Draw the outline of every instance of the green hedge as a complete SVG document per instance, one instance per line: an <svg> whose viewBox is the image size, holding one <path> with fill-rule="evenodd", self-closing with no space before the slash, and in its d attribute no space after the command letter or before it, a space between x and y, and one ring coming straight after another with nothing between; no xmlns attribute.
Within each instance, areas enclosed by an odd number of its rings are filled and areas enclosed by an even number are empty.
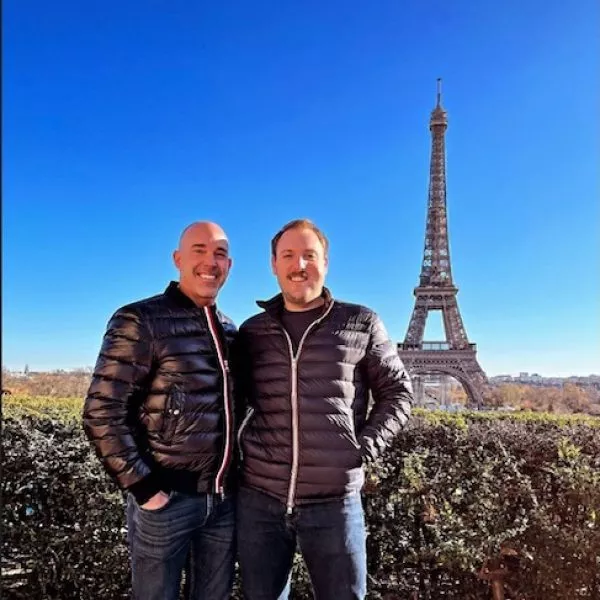
<svg viewBox="0 0 600 600"><path fill-rule="evenodd" d="M515 418L490 414L449 415L435 413L417 417L376 471L381 480L377 494L370 497L367 510L370 527L370 572L377 581L398 582L397 586L406 589L420 589L422 598L487 598L476 575L487 559L500 559L508 570L506 582L510 598L553 599L600 598L600 421L588 418L563 418L520 415Z"/></svg>
<svg viewBox="0 0 600 600"><path fill-rule="evenodd" d="M455 415L417 411L410 426L384 458L371 469L365 503L368 524L369 598L490 599L489 585L477 575L486 561L505 569L506 597L515 600L553 600L600 599L600 419L497 413L463 413ZM83 599L128 598L128 568L123 497L104 474L82 434L79 419L82 402L16 398L4 403L3 462L2 494L4 503L3 588L5 598ZM309 586L300 562L296 564L294 598L309 598Z"/></svg>

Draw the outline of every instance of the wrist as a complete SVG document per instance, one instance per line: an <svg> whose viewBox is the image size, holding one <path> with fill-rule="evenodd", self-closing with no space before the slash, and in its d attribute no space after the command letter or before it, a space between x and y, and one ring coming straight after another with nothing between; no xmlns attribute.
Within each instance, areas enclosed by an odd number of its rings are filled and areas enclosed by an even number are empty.
<svg viewBox="0 0 600 600"><path fill-rule="evenodd" d="M160 483L156 477L152 473L129 487L128 490L134 497L138 505L140 506L146 503L155 495L162 491Z"/></svg>

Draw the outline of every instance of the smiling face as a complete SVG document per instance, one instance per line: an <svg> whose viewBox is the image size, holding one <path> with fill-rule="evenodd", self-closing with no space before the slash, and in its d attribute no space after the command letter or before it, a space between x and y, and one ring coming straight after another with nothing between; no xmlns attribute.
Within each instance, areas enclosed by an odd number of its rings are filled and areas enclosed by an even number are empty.
<svg viewBox="0 0 600 600"><path fill-rule="evenodd" d="M272 259L272 269L276 276L283 295L285 306L289 311L302 311L317 307L323 303L322 294L328 263L325 247L317 235L312 229L305 227L294 227L284 232L277 242Z"/></svg>
<svg viewBox="0 0 600 600"><path fill-rule="evenodd" d="M206 222L199 222L193 224L184 230L180 240L179 247L173 254L174 263L180 274L179 284L180 290L198 306L205 306L214 304L220 289L226 281L232 262L229 256L229 246L227 238L223 230L217 224Z"/></svg>

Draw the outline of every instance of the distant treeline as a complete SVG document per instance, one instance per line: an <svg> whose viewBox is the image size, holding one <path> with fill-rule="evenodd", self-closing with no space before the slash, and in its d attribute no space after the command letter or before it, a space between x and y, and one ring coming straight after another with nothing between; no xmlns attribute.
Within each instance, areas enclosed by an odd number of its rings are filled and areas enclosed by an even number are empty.
<svg viewBox="0 0 600 600"><path fill-rule="evenodd" d="M532 385L512 383L505 383L490 386L486 395L486 405L491 408L498 408L556 413L582 413L600 415L600 391L591 387L584 387L571 383L566 383L561 387ZM18 373L2 368L2 390L14 395L41 396L63 398L75 397L83 398L87 392L93 368L89 367L69 371L37 372ZM466 394L460 385L451 387L449 400L454 403L466 403Z"/></svg>
<svg viewBox="0 0 600 600"><path fill-rule="evenodd" d="M50 372L36 372L16 373L2 368L2 391L14 395L39 396L59 397L63 398L72 397L84 397L89 386L93 368L89 367L68 371L59 370Z"/></svg>
<svg viewBox="0 0 600 600"><path fill-rule="evenodd" d="M489 386L485 399L486 408L528 410L538 412L561 413L567 414L576 413L582 413L600 416L600 391L592 387L585 387L570 383L565 383L562 387L533 385L512 383L505 383ZM451 402L460 403L466 403L466 394L461 386L451 388L450 393Z"/></svg>

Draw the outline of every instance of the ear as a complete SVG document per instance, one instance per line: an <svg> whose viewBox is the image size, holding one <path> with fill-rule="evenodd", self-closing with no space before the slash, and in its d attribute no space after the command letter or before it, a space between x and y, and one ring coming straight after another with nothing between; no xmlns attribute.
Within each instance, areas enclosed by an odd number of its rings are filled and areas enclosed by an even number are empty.
<svg viewBox="0 0 600 600"><path fill-rule="evenodd" d="M277 275L276 270L276 260L274 256L272 256L271 259L271 266L272 272L275 276Z"/></svg>
<svg viewBox="0 0 600 600"><path fill-rule="evenodd" d="M173 260L174 264L178 271L179 269L180 271L181 256L179 250L175 250L173 253Z"/></svg>
<svg viewBox="0 0 600 600"><path fill-rule="evenodd" d="M327 273L328 271L329 262L328 260L328 256L325 256L324 259L324 273Z"/></svg>

